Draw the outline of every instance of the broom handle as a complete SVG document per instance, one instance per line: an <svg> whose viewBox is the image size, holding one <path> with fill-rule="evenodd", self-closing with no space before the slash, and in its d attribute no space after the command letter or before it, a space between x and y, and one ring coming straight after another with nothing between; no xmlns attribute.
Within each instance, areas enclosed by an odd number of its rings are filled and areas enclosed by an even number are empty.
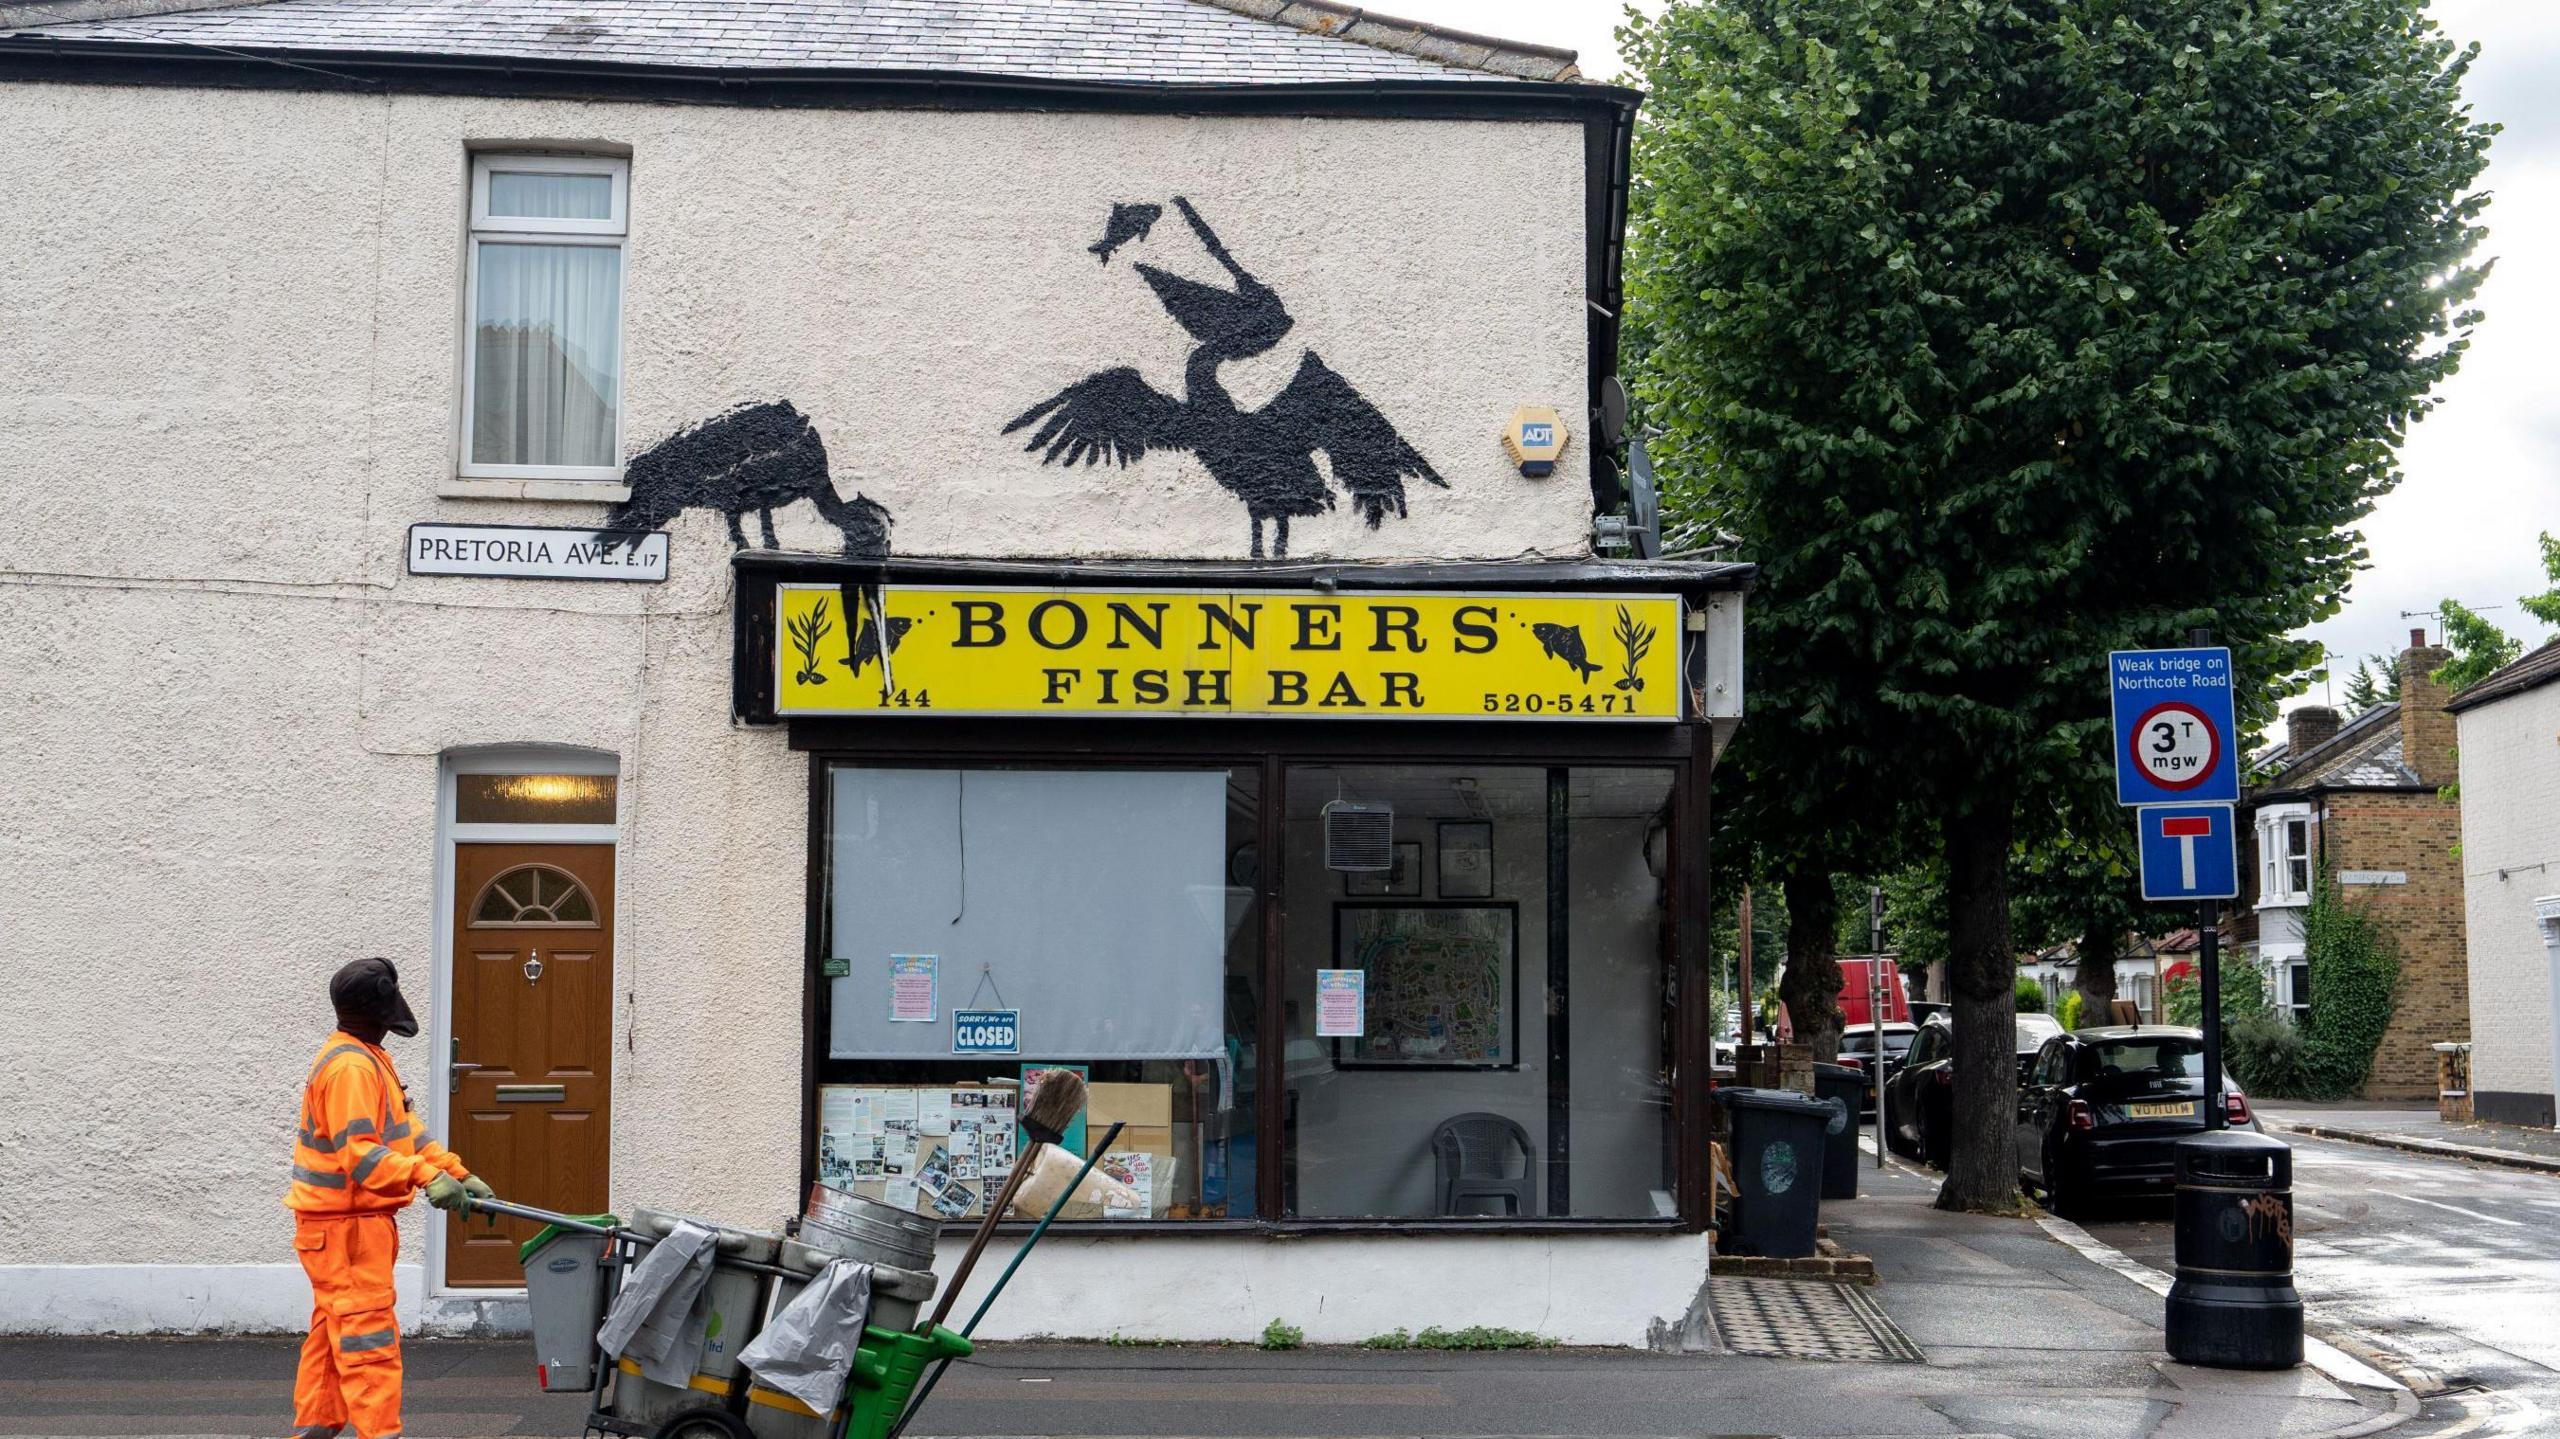
<svg viewBox="0 0 2560 1439"><path fill-rule="evenodd" d="M961 1331L963 1338L971 1335L1031 1249L1035 1246L1076 1190L1121 1133L1126 1124L1114 1123L1071 1182L1054 1201ZM940 1360L919 1386L895 1424L884 1439L899 1439L952 1362L946 1358Z"/></svg>
<svg viewBox="0 0 2560 1439"><path fill-rule="evenodd" d="M945 1286L937 1306L924 1327L928 1330L944 1321L991 1237L995 1226L1012 1203L1013 1197L1045 1147L1045 1141L1035 1139L1013 1166L999 1194L991 1203L950 1283Z"/></svg>

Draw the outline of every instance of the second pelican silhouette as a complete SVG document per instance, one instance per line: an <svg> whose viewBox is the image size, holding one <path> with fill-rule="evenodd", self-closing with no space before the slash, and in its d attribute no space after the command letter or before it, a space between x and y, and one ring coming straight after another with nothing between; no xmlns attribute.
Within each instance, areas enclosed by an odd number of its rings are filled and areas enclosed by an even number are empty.
<svg viewBox="0 0 2560 1439"><path fill-rule="evenodd" d="M1250 554L1264 558L1264 521L1273 522L1272 558L1287 556L1289 519L1332 510L1336 498L1313 460L1316 450L1326 453L1333 479L1373 529L1390 513L1407 515L1404 481L1410 476L1446 488L1448 484L1379 411L1309 349L1288 386L1259 410L1240 410L1217 376L1221 364L1268 352L1294 324L1275 292L1240 266L1185 197L1172 202L1237 287L1231 291L1185 278L1144 263L1134 265L1166 310L1198 343L1185 365L1185 399L1178 401L1152 388L1134 368L1120 365L1077 381L1007 423L1005 434L1036 426L1025 449L1042 452L1044 462L1125 465L1153 450L1190 450L1219 484L1244 502L1251 521ZM1121 245L1144 236L1162 211L1152 204L1114 205L1103 239L1089 248L1106 264Z"/></svg>

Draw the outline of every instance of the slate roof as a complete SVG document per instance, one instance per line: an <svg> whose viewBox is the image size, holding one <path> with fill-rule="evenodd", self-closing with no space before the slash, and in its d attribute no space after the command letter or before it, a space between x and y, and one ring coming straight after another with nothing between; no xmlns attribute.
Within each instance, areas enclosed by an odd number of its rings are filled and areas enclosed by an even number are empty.
<svg viewBox="0 0 2560 1439"><path fill-rule="evenodd" d="M2421 780L2405 761L2397 702L2375 705L2344 725L2336 734L2297 757L2280 745L2271 758L2276 768L2262 786L2265 790L2292 791L2311 789L2401 789L2421 787Z"/></svg>
<svg viewBox="0 0 2560 1439"><path fill-rule="evenodd" d="M272 0L254 4L21 0L0 6L0 31L67 39L245 50L389 52L702 67L912 70L1126 83L1238 85L1363 81L1576 80L1573 52L1507 42L1379 15L1329 0ZM49 15L95 15L101 10L159 12L45 23Z"/></svg>
<svg viewBox="0 0 2560 1439"><path fill-rule="evenodd" d="M2560 680L2560 640L2555 640L2536 649L2463 690L2449 701L2446 708L2455 713Z"/></svg>

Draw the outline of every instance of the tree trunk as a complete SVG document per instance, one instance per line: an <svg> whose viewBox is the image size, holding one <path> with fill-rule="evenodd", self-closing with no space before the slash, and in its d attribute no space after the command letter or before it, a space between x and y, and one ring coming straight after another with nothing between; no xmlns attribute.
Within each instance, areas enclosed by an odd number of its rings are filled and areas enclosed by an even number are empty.
<svg viewBox="0 0 2560 1439"><path fill-rule="evenodd" d="M2081 998L2080 1021L2084 1028L2112 1023L2111 1004L2118 997L2114 964L2115 952L2123 935L2109 921L2093 916L2084 924L2079 946L2079 959L2074 986Z"/></svg>
<svg viewBox="0 0 2560 1439"><path fill-rule="evenodd" d="M1844 1016L1837 1000L1843 978L1837 961L1838 907L1831 876L1827 871L1796 870L1784 877L1784 895L1787 908L1787 964L1780 986L1780 1000L1786 1005L1796 1042L1812 1045L1814 1060L1828 1063L1837 1057Z"/></svg>
<svg viewBox="0 0 2560 1439"><path fill-rule="evenodd" d="M1949 1122L1949 1172L1936 1201L1939 1209L2006 1212L2017 1208L2015 1009L2016 966L2009 937L2007 868L2013 821L2006 795L1996 795L1974 813L1948 819L1943 827L1948 865L1949 973L1953 995L1953 1091Z"/></svg>

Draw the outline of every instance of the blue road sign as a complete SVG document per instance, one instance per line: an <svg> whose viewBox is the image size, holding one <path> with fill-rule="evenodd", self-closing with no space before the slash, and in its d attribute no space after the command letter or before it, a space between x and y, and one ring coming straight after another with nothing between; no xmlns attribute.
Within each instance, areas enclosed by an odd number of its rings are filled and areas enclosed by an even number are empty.
<svg viewBox="0 0 2560 1439"><path fill-rule="evenodd" d="M2143 807L2136 812L2143 898L2152 902L2238 898L2234 809L2229 803Z"/></svg>
<svg viewBox="0 0 2560 1439"><path fill-rule="evenodd" d="M2218 646L2186 649L2112 652L2108 665L2118 803L2131 806L2236 802L2240 798L2239 765L2235 750L2232 674L2229 651Z"/></svg>

